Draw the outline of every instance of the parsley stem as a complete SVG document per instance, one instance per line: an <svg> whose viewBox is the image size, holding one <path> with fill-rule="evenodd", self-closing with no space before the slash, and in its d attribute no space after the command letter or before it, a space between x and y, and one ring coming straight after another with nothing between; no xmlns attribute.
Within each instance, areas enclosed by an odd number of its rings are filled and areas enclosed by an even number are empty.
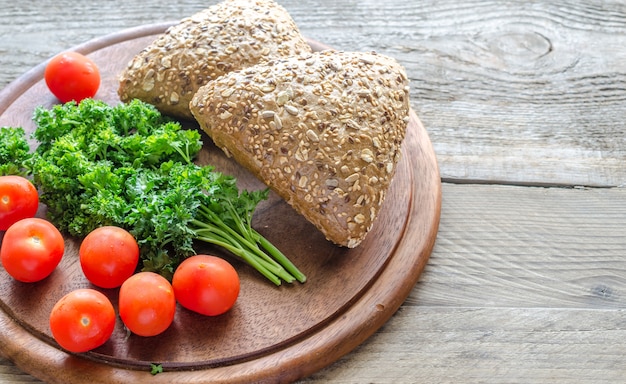
<svg viewBox="0 0 626 384"><path fill-rule="evenodd" d="M234 248L245 253L246 258L252 258L272 273L287 280L294 281L293 277L286 275L286 271L282 267L271 260L267 260L266 258L260 258L256 255L252 244L246 244L241 242L237 239L230 236L229 234L214 226L205 224L202 229L196 229L196 239L222 246L224 244L229 244L228 250L232 252Z"/></svg>
<svg viewBox="0 0 626 384"><path fill-rule="evenodd" d="M213 244L222 247L226 249L235 255L240 257L246 262L276 285L278 286L281 285L281 280L273 273L260 264L255 258L250 258L245 251L226 242L219 241L217 238L211 237L198 236L197 238L198 240Z"/></svg>
<svg viewBox="0 0 626 384"><path fill-rule="evenodd" d="M306 277L285 255L269 241L264 237L257 232L252 229L258 236L258 240L262 247L267 251L293 276L300 282L302 283L306 282Z"/></svg>
<svg viewBox="0 0 626 384"><path fill-rule="evenodd" d="M269 270L276 276L289 283L293 282L296 279L279 263L261 250L256 242L254 244L245 237L223 222L216 214L205 207L201 207L199 211L203 217L209 221L209 224L196 219L192 220L192 224L196 226L197 239L222 246L225 242L231 246L225 248L236 255L241 257L253 267L263 273L259 268L260 265L265 270ZM220 239L220 244L216 244L213 240L217 235ZM203 234L209 234L208 236Z"/></svg>

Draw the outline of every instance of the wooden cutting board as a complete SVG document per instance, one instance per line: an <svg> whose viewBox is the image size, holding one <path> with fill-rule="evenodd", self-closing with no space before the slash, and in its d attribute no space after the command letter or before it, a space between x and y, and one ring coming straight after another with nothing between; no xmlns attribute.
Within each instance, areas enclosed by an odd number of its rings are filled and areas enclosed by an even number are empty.
<svg viewBox="0 0 626 384"><path fill-rule="evenodd" d="M163 334L150 338L126 334L119 318L112 338L100 348L80 355L69 354L60 349L52 338L48 326L48 316L55 302L70 290L91 286L82 274L77 256L80 240L66 236L66 252L60 265L50 277L38 283L27 284L14 281L0 268L0 352L26 372L51 383L209 383L290 382L309 375L337 360L361 343L385 323L404 301L420 276L434 245L439 223L441 199L441 186L437 163L428 135L415 113L411 111L409 127L403 147L403 155L383 208L371 232L362 244L354 249L341 248L330 243L311 225L274 194L260 204L253 222L254 226L289 257L309 277L307 282L276 287L245 264L208 246L200 251L222 255L234 264L241 276L241 295L231 311L219 317L204 317L178 307L174 324ZM133 56L163 32L169 23L139 27L88 42L73 49L90 56L101 68L102 86L96 97L113 104L117 103L117 75ZM22 126L28 132L35 130L31 117L35 106L49 107L58 101L48 92L43 79L44 62L8 86L0 95L0 126ZM205 144L198 162L213 164L219 170L237 177L240 187L251 189L265 188L259 181L213 146L209 138L203 135ZM165 372L152 376L149 372L151 363L161 364ZM117 305L118 289L102 290ZM327 48L322 44L310 40L313 49ZM37 215L46 217L43 205ZM194 123L184 123L195 129Z"/></svg>

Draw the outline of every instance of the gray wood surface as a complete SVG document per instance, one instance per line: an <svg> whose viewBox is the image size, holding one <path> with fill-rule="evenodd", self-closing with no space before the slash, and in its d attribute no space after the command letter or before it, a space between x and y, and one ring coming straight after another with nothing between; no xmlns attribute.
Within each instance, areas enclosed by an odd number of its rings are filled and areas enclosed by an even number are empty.
<svg viewBox="0 0 626 384"><path fill-rule="evenodd" d="M619 1L448 1L324 0L310 1L280 0L306 36L343 50L375 50L395 57L406 67L411 81L411 105L426 126L437 155L444 184L441 222L437 245L422 277L403 306L384 327L353 352L302 382L307 383L444 383L623 383L626 376L626 77L626 5ZM0 0L0 88L59 51L100 36L143 24L182 18L216 2L147 0L142 2L49 0L26 2ZM0 359L0 382L17 383L37 381L6 360Z"/></svg>

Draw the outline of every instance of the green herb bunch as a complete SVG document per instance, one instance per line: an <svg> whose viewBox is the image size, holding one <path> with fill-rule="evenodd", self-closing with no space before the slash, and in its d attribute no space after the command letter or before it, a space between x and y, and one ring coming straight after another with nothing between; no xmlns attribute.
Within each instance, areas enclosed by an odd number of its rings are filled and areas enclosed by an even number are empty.
<svg viewBox="0 0 626 384"><path fill-rule="evenodd" d="M0 176L7 175L20 175L24 176L28 174L28 170L26 168L26 163L30 157L30 150L23 128L0 127Z"/></svg>
<svg viewBox="0 0 626 384"><path fill-rule="evenodd" d="M200 166L192 162L202 147L199 131L183 129L180 124L163 116L153 106L138 100L114 106L92 99L85 99L79 104L71 102L47 109L40 107L35 110L34 119L37 127L33 135L39 145L27 160L18 159L15 166L31 174L40 191L40 200L47 205L49 218L60 230L79 237L85 236L95 228L106 225L115 225L126 229L135 236L140 247L143 270L157 272L169 279L182 259L194 254L194 241L201 241L220 246L248 263L277 285L282 282L305 281L305 277L283 254L251 227L251 219L258 203L267 198L269 190L239 191L235 178L218 172L211 166ZM0 148L17 139L8 134Z"/></svg>

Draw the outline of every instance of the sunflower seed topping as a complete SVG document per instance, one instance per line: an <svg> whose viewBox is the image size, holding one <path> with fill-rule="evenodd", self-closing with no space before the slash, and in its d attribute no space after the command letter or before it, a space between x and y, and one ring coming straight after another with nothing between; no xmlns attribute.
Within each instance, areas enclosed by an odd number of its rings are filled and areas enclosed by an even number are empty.
<svg viewBox="0 0 626 384"><path fill-rule="evenodd" d="M210 82L193 97L190 107L201 127L213 140L215 144L239 162L250 166L251 171L322 231L329 240L347 247L357 246L371 229L395 172L406 128L409 105L408 79L395 60L376 54L325 51L254 66L242 71L232 72ZM229 98L222 96L224 90L236 89Z"/></svg>
<svg viewBox="0 0 626 384"><path fill-rule="evenodd" d="M312 130L310 129L306 131L306 135L309 140L313 142L319 142L319 138L318 135Z"/></svg>
<svg viewBox="0 0 626 384"><path fill-rule="evenodd" d="M136 98L155 105L162 113L185 118L193 118L188 105L199 88L225 74L270 60L311 54L311 48L286 10L273 0L254 0L253 5L247 0L224 0L195 14L183 19L160 35L149 45L132 59L120 77L118 93L123 103ZM274 92L275 84L268 83L258 86L266 93ZM233 92L224 88L225 97Z"/></svg>
<svg viewBox="0 0 626 384"><path fill-rule="evenodd" d="M293 116L294 116L298 115L299 111L298 108L295 107L290 105L284 105L284 108L286 112Z"/></svg>
<svg viewBox="0 0 626 384"><path fill-rule="evenodd" d="M266 110L262 112L261 113L261 117L265 119L274 118L275 116L275 112L270 110Z"/></svg>

